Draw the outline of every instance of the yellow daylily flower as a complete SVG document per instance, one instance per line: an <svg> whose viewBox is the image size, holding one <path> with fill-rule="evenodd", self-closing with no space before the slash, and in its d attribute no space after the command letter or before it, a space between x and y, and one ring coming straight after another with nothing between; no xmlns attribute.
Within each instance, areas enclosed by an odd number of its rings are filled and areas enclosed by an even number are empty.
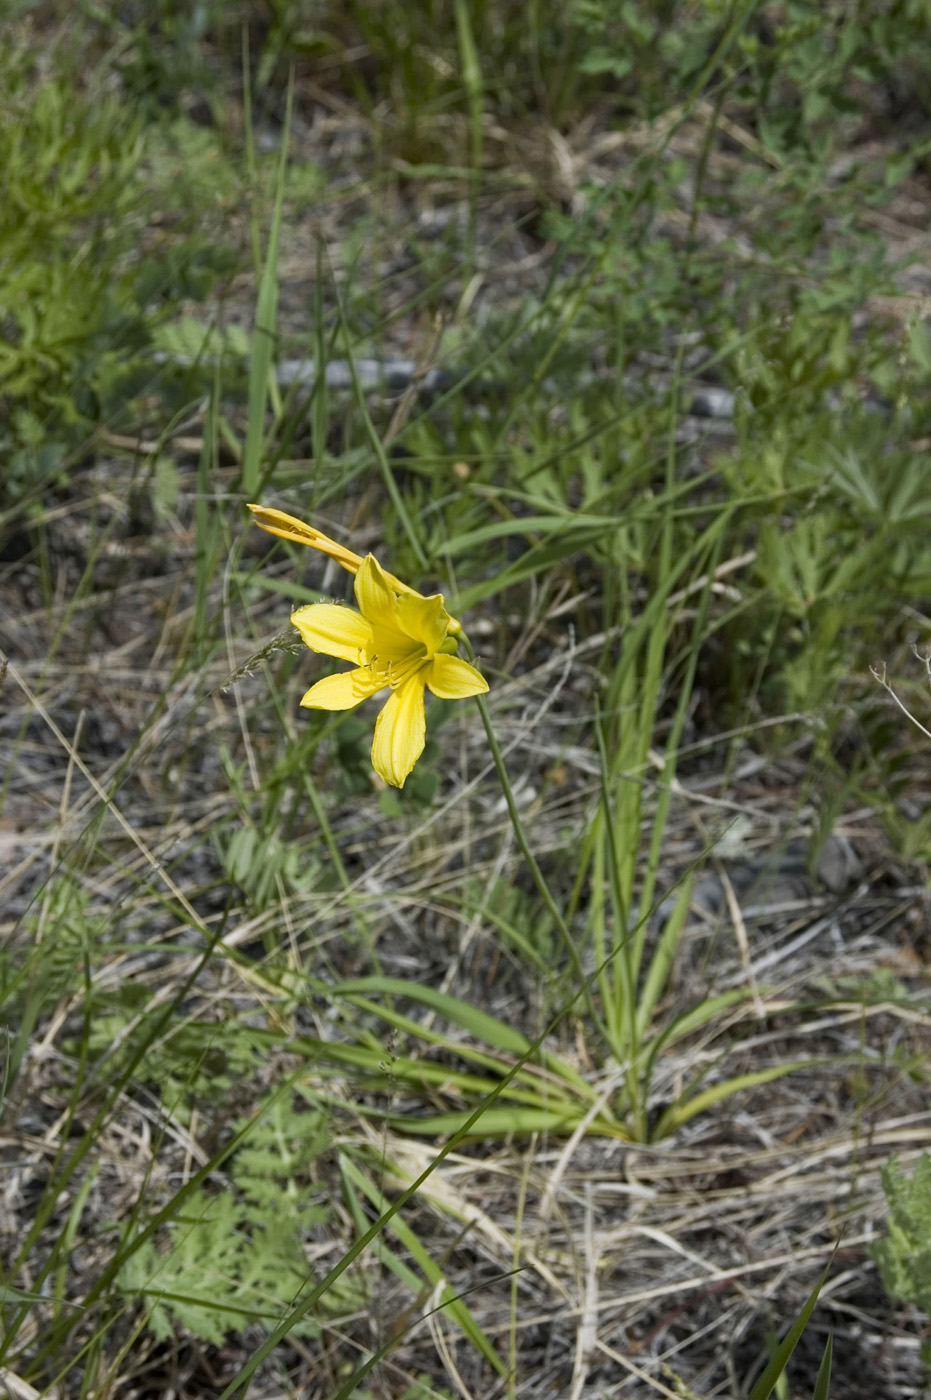
<svg viewBox="0 0 931 1400"><path fill-rule="evenodd" d="M442 595L423 596L388 573L371 554L362 558L286 513L252 505L256 523L269 532L321 550L355 575L354 590L359 611L337 604L316 603L298 608L290 617L306 644L314 651L353 663L353 669L321 679L302 696L301 706L335 711L349 709L386 687L392 690L376 721L371 763L386 783L401 788L421 754L425 743L424 689L441 698L460 699L487 692L487 683L475 668L455 654L461 625L448 615Z"/></svg>

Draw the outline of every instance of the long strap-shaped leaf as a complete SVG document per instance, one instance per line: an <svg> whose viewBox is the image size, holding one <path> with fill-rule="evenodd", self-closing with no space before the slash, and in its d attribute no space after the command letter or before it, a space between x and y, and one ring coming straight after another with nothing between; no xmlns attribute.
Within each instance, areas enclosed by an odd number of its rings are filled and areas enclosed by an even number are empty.
<svg viewBox="0 0 931 1400"><path fill-rule="evenodd" d="M773 1391L806 1327L831 1267L834 1256L832 1252L832 1257L816 1284L798 1317L791 1327L748 1396L748 1400L767 1400ZM830 1372L830 1340L820 1368L813 1400L827 1400L827 1384Z"/></svg>

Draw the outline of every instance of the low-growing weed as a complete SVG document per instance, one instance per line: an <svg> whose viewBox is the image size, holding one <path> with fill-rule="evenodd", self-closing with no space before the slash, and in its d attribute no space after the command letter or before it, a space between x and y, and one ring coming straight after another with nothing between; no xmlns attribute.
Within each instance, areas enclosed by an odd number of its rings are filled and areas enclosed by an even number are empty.
<svg viewBox="0 0 931 1400"><path fill-rule="evenodd" d="M926 1313L931 1312L931 1157L924 1153L919 1159L913 1171L908 1175L894 1158L883 1170L883 1185L889 1209L885 1238L873 1248L873 1256L879 1266L884 1284L891 1297L913 1304ZM931 1346L926 1343L922 1352L926 1365L931 1366Z"/></svg>

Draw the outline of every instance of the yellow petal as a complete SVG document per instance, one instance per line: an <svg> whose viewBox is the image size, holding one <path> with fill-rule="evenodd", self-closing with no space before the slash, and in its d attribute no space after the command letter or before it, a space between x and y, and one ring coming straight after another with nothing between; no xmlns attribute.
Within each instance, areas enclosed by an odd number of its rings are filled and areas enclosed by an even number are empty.
<svg viewBox="0 0 931 1400"><path fill-rule="evenodd" d="M371 625L354 610L344 606L329 604L312 604L300 608L291 614L291 622L300 632L305 644L314 651L358 664L361 650L373 648L373 631Z"/></svg>
<svg viewBox="0 0 931 1400"><path fill-rule="evenodd" d="M425 742L424 671L421 670L390 695L376 722L372 751L372 764L384 781L398 788L402 787L423 750Z"/></svg>
<svg viewBox="0 0 931 1400"><path fill-rule="evenodd" d="M413 593L406 593L397 599L397 623L402 631L425 647L427 656L431 656L438 651L448 634L450 619L445 607L443 596L438 594L427 597Z"/></svg>
<svg viewBox="0 0 931 1400"><path fill-rule="evenodd" d="M457 699L465 698L488 692L488 686L483 676L472 666L461 658L445 654L437 654L426 674L428 686L433 694L440 698Z"/></svg>
<svg viewBox="0 0 931 1400"><path fill-rule="evenodd" d="M282 511L249 503L248 507L253 513L255 523L268 532L279 537L317 549L331 557L352 573L356 573L362 563L362 557L296 518Z"/></svg>
<svg viewBox="0 0 931 1400"><path fill-rule="evenodd" d="M361 613L378 631L398 632L398 601L393 579L385 571L372 554L366 556L356 575L354 587L356 599Z"/></svg>
<svg viewBox="0 0 931 1400"><path fill-rule="evenodd" d="M321 679L305 693L300 702L303 707L334 711L350 709L383 687L367 669L362 668L351 671L340 673Z"/></svg>

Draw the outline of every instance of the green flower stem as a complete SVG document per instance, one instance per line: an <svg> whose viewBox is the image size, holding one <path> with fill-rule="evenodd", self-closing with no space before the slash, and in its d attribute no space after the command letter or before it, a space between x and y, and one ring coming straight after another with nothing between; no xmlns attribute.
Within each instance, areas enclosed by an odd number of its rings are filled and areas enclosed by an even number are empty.
<svg viewBox="0 0 931 1400"><path fill-rule="evenodd" d="M504 795L516 840L530 873L559 933L583 992L586 1009L592 1023L607 1044L611 1043L607 1028L598 1014L591 993L590 979L586 976L578 949L562 912L547 884L526 837L502 754L494 732L485 698L481 695L474 697L482 720L492 757ZM459 636L470 660L474 662L475 654L464 632Z"/></svg>

